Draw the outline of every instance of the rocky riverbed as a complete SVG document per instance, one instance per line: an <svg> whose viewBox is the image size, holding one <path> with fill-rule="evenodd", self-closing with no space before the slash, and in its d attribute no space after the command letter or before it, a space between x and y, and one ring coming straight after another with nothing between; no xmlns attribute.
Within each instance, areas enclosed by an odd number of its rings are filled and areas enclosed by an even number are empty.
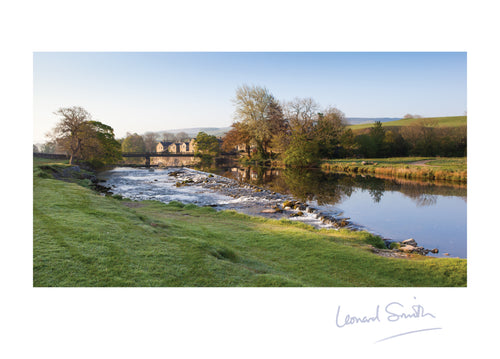
<svg viewBox="0 0 500 359"><path fill-rule="evenodd" d="M318 228L323 227L343 228L344 227L354 230L361 228L350 222L348 218L344 218L336 216L330 212L325 213L307 203L298 201L291 197L283 194L277 193L261 187L220 176L184 168L174 170L169 173L169 176L175 178L175 185L177 188L182 187L198 187L224 195L235 199L226 205L222 204L214 204L213 207L224 207L228 206L246 213L273 218L285 218L299 220L309 223Z"/></svg>

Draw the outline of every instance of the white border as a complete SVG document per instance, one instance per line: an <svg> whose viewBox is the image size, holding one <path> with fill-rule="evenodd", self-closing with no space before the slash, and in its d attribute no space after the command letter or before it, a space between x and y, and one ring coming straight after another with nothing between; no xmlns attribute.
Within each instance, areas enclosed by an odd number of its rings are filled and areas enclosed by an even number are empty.
<svg viewBox="0 0 500 359"><path fill-rule="evenodd" d="M336 2L326 6L320 1L254 1L250 2L218 1L161 2L103 1L70 2L48 0L11 2L3 6L0 24L4 42L1 61L3 112L2 150L16 149L17 157L7 156L1 186L7 194L8 221L4 222L0 263L4 289L1 301L2 357L68 358L191 357L243 358L306 357L322 358L363 353L377 357L463 356L494 352L495 331L489 327L499 319L491 291L497 283L493 262L495 233L491 229L496 222L489 204L496 205L497 194L491 189L497 165L496 134L498 91L498 48L497 44L498 23L492 1L476 1L473 6L464 1L354 1ZM32 114L32 51L84 51L459 51L468 51L469 178L468 219L469 276L467 288L456 289L438 288L383 289L377 288L241 289L235 288L173 289L50 289L32 288L31 176L29 142L17 138L31 138ZM373 345L372 341L379 338L381 329L367 327L348 333L335 330L335 312L339 304L359 313L372 310L374 304L390 301L409 302L416 297L437 315L443 329Z"/></svg>

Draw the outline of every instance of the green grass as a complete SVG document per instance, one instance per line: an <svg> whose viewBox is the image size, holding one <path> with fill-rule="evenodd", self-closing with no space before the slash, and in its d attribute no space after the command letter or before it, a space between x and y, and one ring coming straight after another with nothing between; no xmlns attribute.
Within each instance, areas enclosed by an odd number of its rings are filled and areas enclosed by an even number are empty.
<svg viewBox="0 0 500 359"><path fill-rule="evenodd" d="M467 183L467 158L414 157L402 157L400 158L349 159L324 160L321 166L323 170L348 172L349 173L363 173L413 179L438 180ZM424 160L425 164L413 164Z"/></svg>
<svg viewBox="0 0 500 359"><path fill-rule="evenodd" d="M467 125L467 116L453 116L451 117L438 117L415 119L403 119L395 121L383 122L381 127L399 127L408 126L420 123L426 123L430 126L435 127L456 127L463 126ZM363 124L347 126L354 131L368 128L373 127L373 123L368 124Z"/></svg>
<svg viewBox="0 0 500 359"><path fill-rule="evenodd" d="M56 286L84 287L133 286L145 287L156 286L213 286L217 287L236 286L285 286L328 287L417 286L466 286L467 260L452 258L426 258L418 256L407 260L381 257L370 252L371 245L380 245L380 238L364 232L316 230L306 225L286 220L279 221L247 216L231 211L218 212L208 207L198 207L175 202L168 204L151 201L135 202L102 196L80 185L44 177L35 163L34 171L33 234L33 285L37 287Z"/></svg>

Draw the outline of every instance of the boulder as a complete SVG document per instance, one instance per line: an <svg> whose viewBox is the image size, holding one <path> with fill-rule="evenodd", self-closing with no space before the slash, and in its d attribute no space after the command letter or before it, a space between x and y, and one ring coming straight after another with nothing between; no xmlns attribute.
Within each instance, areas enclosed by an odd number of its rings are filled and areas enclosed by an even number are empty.
<svg viewBox="0 0 500 359"><path fill-rule="evenodd" d="M265 209L260 212L261 213L268 213L272 214L277 212L277 210L273 208L269 209Z"/></svg>
<svg viewBox="0 0 500 359"><path fill-rule="evenodd" d="M411 253L415 251L416 249L416 247L411 245L405 245L401 247L400 250L407 253Z"/></svg>
<svg viewBox="0 0 500 359"><path fill-rule="evenodd" d="M417 242L412 238L405 240L401 242L404 245L417 246Z"/></svg>
<svg viewBox="0 0 500 359"><path fill-rule="evenodd" d="M284 208L288 207L293 208L296 202L297 201L295 201L288 200L283 202L282 207Z"/></svg>

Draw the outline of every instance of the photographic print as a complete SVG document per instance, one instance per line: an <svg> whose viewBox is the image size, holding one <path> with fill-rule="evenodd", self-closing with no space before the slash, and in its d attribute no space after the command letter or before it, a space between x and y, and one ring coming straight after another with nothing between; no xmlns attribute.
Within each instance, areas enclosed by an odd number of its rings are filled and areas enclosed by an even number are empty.
<svg viewBox="0 0 500 359"><path fill-rule="evenodd" d="M33 57L34 134L33 149L33 287L467 287L467 52L34 52Z"/></svg>

